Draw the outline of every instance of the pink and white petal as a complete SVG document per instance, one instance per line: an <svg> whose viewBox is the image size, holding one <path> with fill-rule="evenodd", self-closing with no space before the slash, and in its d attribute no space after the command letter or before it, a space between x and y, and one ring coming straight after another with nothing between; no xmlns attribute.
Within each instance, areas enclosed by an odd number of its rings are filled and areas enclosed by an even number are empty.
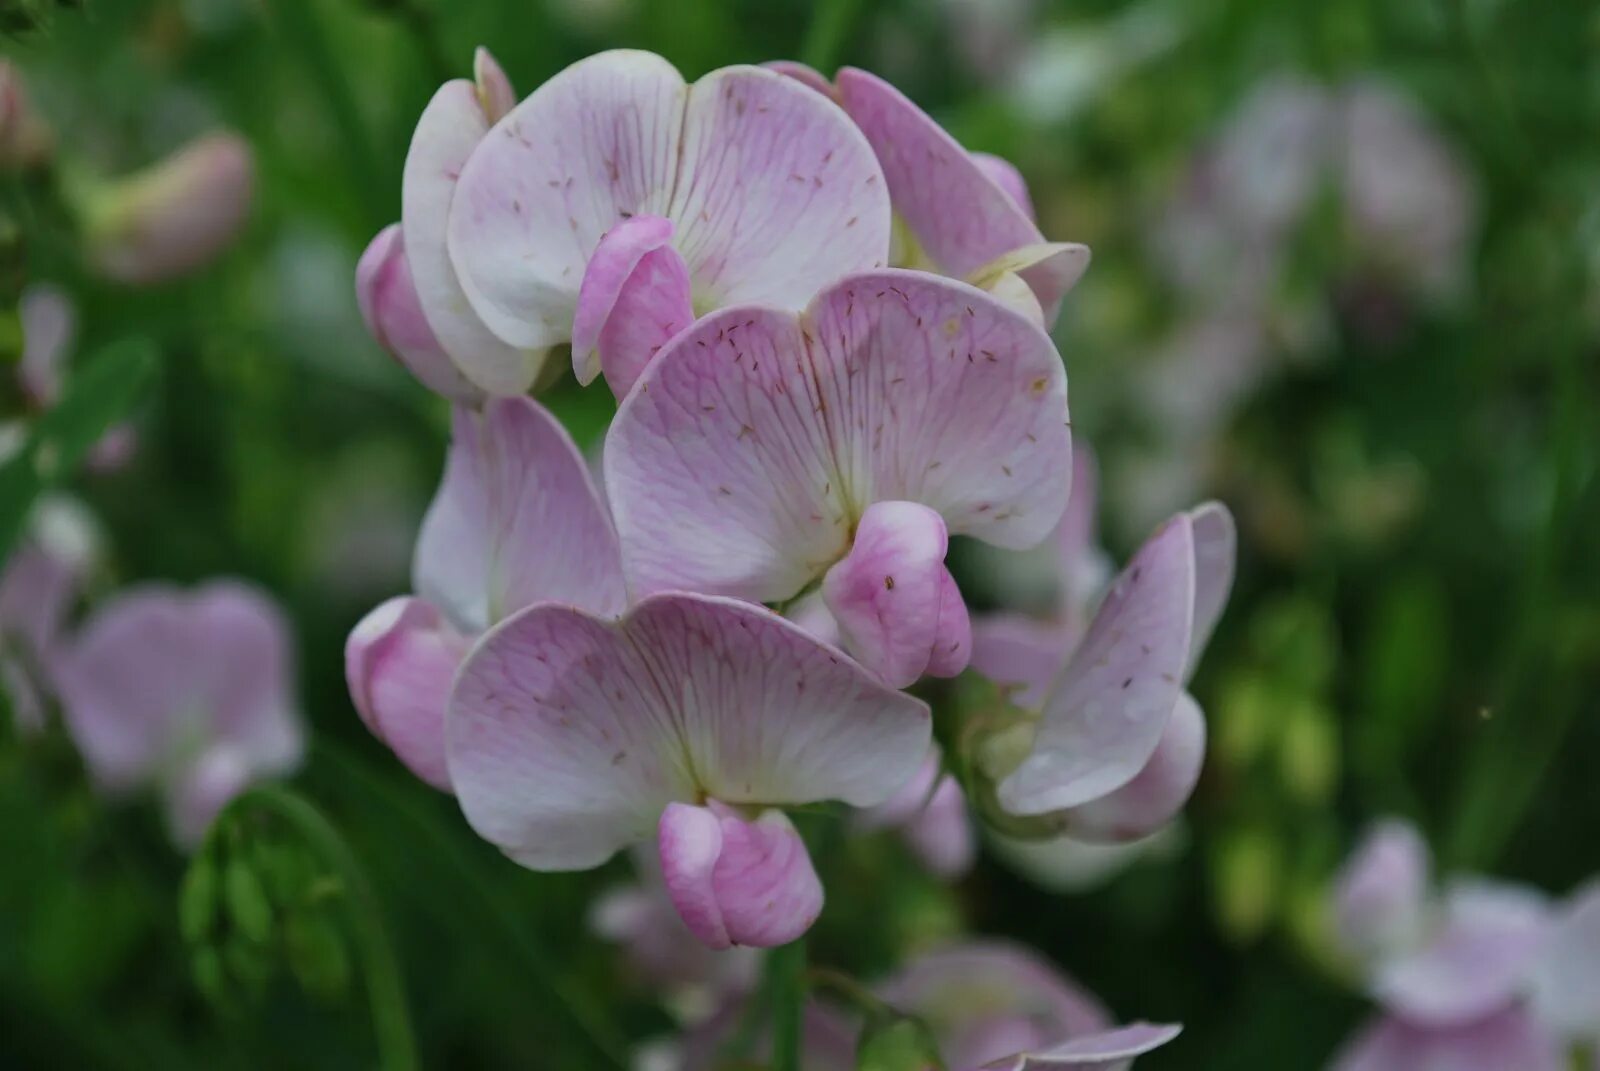
<svg viewBox="0 0 1600 1071"><path fill-rule="evenodd" d="M646 253L628 279L599 337L600 365L609 386L619 400L625 397L651 359L680 331L695 320L691 302L691 282L686 264L676 249L666 246Z"/></svg>
<svg viewBox="0 0 1600 1071"><path fill-rule="evenodd" d="M602 371L598 349L601 332L616 306L619 296L643 257L669 243L675 231L674 222L662 216L642 214L621 220L603 235L588 262L583 274L572 324L571 342L574 373L580 384L587 385Z"/></svg>
<svg viewBox="0 0 1600 1071"><path fill-rule="evenodd" d="M254 778L254 772L247 757L228 745L219 745L208 749L193 762L180 770L164 787L164 809L169 836L180 848L191 850L199 846L211 824L226 804L246 788Z"/></svg>
<svg viewBox="0 0 1600 1071"><path fill-rule="evenodd" d="M1107 795L1067 811L1063 816L1065 833L1090 843L1128 843L1148 837L1175 819L1194 792L1204 761L1207 732L1203 713L1194 699L1185 692L1180 697L1157 747L1143 769L1131 781Z"/></svg>
<svg viewBox="0 0 1600 1071"><path fill-rule="evenodd" d="M482 112L491 126L511 110L516 104L515 91L508 77L487 48L480 46L474 52L474 79Z"/></svg>
<svg viewBox="0 0 1600 1071"><path fill-rule="evenodd" d="M960 785L953 776L944 775L923 809L902 827L905 839L915 854L934 875L955 879L970 870L976 860L977 850L976 832Z"/></svg>
<svg viewBox="0 0 1600 1071"><path fill-rule="evenodd" d="M705 808L674 802L663 811L659 834L660 859L666 888L685 923L700 941L717 950L734 946L773 947L791 942L808 930L822 910L823 891L803 842L783 812L769 809L752 821L714 800Z"/></svg>
<svg viewBox="0 0 1600 1071"><path fill-rule="evenodd" d="M1196 558L1194 628L1191 643L1191 661L1188 673L1192 673L1225 607L1232 588L1236 566L1237 538L1234 519L1225 505L1212 501L1188 511L1193 527Z"/></svg>
<svg viewBox="0 0 1600 1071"><path fill-rule="evenodd" d="M924 675L935 646L948 573L943 563L949 541L940 515L925 506L906 502L877 502L867 508L860 521L850 552L827 572L821 588L826 603L840 629L845 649L896 689L907 687Z"/></svg>
<svg viewBox="0 0 1600 1071"><path fill-rule="evenodd" d="M1034 291L1020 275L1011 271L1004 271L995 276L987 277L983 281L974 283L996 300L1042 328L1048 329L1045 313Z"/></svg>
<svg viewBox="0 0 1600 1071"><path fill-rule="evenodd" d="M1062 671L1076 638L1072 629L1055 622L1046 622L1018 615L995 614L979 616L973 623L973 650L970 667L998 685L1015 690L1013 701L1025 709L1038 709L1044 702L1050 685Z"/></svg>
<svg viewBox="0 0 1600 1071"><path fill-rule="evenodd" d="M928 675L946 678L957 676L965 670L970 663L972 648L972 629L970 616L958 586L948 569L943 569L940 579L940 603L932 650L926 671Z"/></svg>
<svg viewBox="0 0 1600 1071"><path fill-rule="evenodd" d="M353 703L371 733L390 747L414 774L437 789L451 791L446 761L444 720L453 678L470 645L468 639L455 630L431 604L414 597L396 597L373 609L352 631L345 648L345 674Z"/></svg>
<svg viewBox="0 0 1600 1071"><path fill-rule="evenodd" d="M391 224L372 240L358 263L356 274L356 297L369 334L423 385L439 394L466 404L478 404L483 393L462 375L438 341L421 308L405 253L401 224Z"/></svg>
<svg viewBox="0 0 1600 1071"><path fill-rule="evenodd" d="M1036 217L1025 178L1011 162L999 156L983 152L975 152L970 155L981 171L1010 196L1031 221Z"/></svg>
<svg viewBox="0 0 1600 1071"><path fill-rule="evenodd" d="M534 381L544 355L506 342L488 329L469 303L447 248L447 225L462 169L489 130L476 85L467 79L456 79L441 86L419 119L406 159L402 182L402 223L407 260L421 309L438 341L467 378L488 393L509 395L520 393Z"/></svg>
<svg viewBox="0 0 1600 1071"><path fill-rule="evenodd" d="M988 1063L979 1071L1109 1071L1126 1067L1135 1057L1146 1054L1174 1040L1183 1030L1178 1024L1135 1023L1096 1034L1072 1038L1044 1050Z"/></svg>
<svg viewBox="0 0 1600 1071"><path fill-rule="evenodd" d="M1373 977L1373 997L1413 1023L1437 1026L1465 1024L1507 1004L1528 987L1535 960L1550 925L1550 908L1544 897L1532 888L1485 881L1459 881L1446 890L1441 907L1442 918L1436 931L1416 950L1384 963Z"/></svg>
<svg viewBox="0 0 1600 1071"><path fill-rule="evenodd" d="M285 613L267 593L245 582L215 579L191 591L182 610L184 628L190 636L185 654L203 669L192 665L184 676L191 699L209 713L211 738L238 751L257 773L283 772L300 763L306 739L293 693L294 667L292 632Z"/></svg>
<svg viewBox="0 0 1600 1071"><path fill-rule="evenodd" d="M779 60L764 62L762 66L794 79L832 100L835 96L834 86L822 74L806 64L795 61Z"/></svg>
<svg viewBox="0 0 1600 1071"><path fill-rule="evenodd" d="M642 51L612 50L583 59L550 79L501 119L465 161L449 213L448 248L464 292L479 317L496 335L515 346L537 349L569 341L585 268L604 234L631 215L666 215L676 180L687 88L678 72L665 59Z"/></svg>
<svg viewBox="0 0 1600 1071"><path fill-rule="evenodd" d="M1543 942L1533 969L1532 1005L1539 1020L1567 1038L1588 1040L1592 1045L1600 1041L1600 882L1591 881L1576 892L1562 905Z"/></svg>
<svg viewBox="0 0 1600 1071"><path fill-rule="evenodd" d="M839 626L829 611L820 591L814 591L800 599L787 610L786 617L809 634L824 643L834 646L840 646Z"/></svg>
<svg viewBox="0 0 1600 1071"><path fill-rule="evenodd" d="M1126 785L1145 767L1165 732L1180 695L1181 678L1188 659L1194 596L1194 560L1192 523L1182 513L1166 522L1143 546L1112 587L1047 700L1030 755L998 785L998 799L1007 810L1018 815L1044 814L1090 802Z"/></svg>
<svg viewBox="0 0 1600 1071"><path fill-rule="evenodd" d="M1359 962L1370 962L1410 946L1421 937L1429 883L1430 855L1425 841L1410 823L1397 819L1387 819L1374 824L1335 877L1332 895L1333 933L1346 955Z"/></svg>
<svg viewBox="0 0 1600 1071"><path fill-rule="evenodd" d="M616 537L581 454L556 418L530 398L490 400L480 413L459 406L453 415L453 439L444 478L424 521L417 545L413 573L417 593L443 610L461 632L476 633L515 610L540 600L560 601L606 614L619 613L625 601Z"/></svg>
<svg viewBox="0 0 1600 1071"><path fill-rule="evenodd" d="M966 278L975 285L987 290L995 288L999 279L1013 275L1022 279L1033 293L1039 305L1044 322L1047 326L1054 323L1059 311L1060 299L1078 283L1089 267L1092 256L1088 247L1077 243L1039 242L1005 252L969 273Z"/></svg>
<svg viewBox="0 0 1600 1071"><path fill-rule="evenodd" d="M1458 1026L1442 1028L1410 1023L1396 1016L1381 1017L1365 1028L1332 1059L1331 1071L1508 1071L1559 1071L1564 1066L1555 1042L1522 1008L1509 1008Z"/></svg>
<svg viewBox="0 0 1600 1071"><path fill-rule="evenodd" d="M691 86L684 118L681 162L670 214L681 225L677 244L695 281L695 307L703 309L745 304L765 304L798 311L824 286L848 273L887 265L891 219L889 193L872 147L835 103L789 77L759 67L737 66L714 71Z"/></svg>

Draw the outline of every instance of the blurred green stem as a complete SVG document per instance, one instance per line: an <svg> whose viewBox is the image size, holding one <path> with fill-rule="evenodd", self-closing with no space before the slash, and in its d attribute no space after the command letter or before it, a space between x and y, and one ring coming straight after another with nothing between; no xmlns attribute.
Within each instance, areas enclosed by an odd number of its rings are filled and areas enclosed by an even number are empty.
<svg viewBox="0 0 1600 1071"><path fill-rule="evenodd" d="M770 949L765 959L765 990L771 1013L772 1071L801 1071L803 1006L805 997L805 946L803 937L786 945Z"/></svg>
<svg viewBox="0 0 1600 1071"><path fill-rule="evenodd" d="M416 1071L419 1063L398 963L381 922L380 904L354 854L336 829L316 807L290 790L270 783L249 789L228 805L228 812L244 813L252 809L266 812L290 826L319 859L333 870L343 886L346 919L360 957L371 1007L380 1067L384 1071Z"/></svg>
<svg viewBox="0 0 1600 1071"><path fill-rule="evenodd" d="M838 61L838 55L856 20L858 13L858 0L818 0L799 55L802 61L830 79L832 69Z"/></svg>
<svg viewBox="0 0 1600 1071"><path fill-rule="evenodd" d="M429 73L434 81L442 83L454 77L452 66L441 44L441 37L435 11L420 0L392 0L391 11L404 24L429 68Z"/></svg>

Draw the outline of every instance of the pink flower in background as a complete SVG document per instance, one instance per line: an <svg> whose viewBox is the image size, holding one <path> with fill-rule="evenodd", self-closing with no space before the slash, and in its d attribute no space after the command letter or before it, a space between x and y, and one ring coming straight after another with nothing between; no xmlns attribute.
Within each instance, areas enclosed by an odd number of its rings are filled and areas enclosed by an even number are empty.
<svg viewBox="0 0 1600 1071"><path fill-rule="evenodd" d="M997 157L967 152L927 114L890 84L868 72L852 68L841 69L832 85L816 71L797 63L783 62L768 64L838 102L866 135L882 166L898 225L892 265L922 269L966 280L1019 307L1048 326L1055 321L1061 299L1087 269L1090 251L1083 244L1048 242L1036 226L1025 183L1014 167Z"/></svg>
<svg viewBox="0 0 1600 1071"><path fill-rule="evenodd" d="M685 924L710 947L783 945L806 931L822 907L822 889L799 835L778 808L835 799L868 807L887 800L915 771L929 744L929 714L923 703L883 686L858 666L764 608L723 598L674 593L646 597L617 622L551 602L533 605L494 628L475 646L458 674L446 723L450 779L473 829L523 865L539 870L581 870L598 866L620 849L656 837L665 887Z"/></svg>
<svg viewBox="0 0 1600 1071"><path fill-rule="evenodd" d="M847 648L897 687L927 673L951 675L966 665L969 639L966 608L943 562L948 535L963 534L1015 549L1039 542L1055 526L1067 501L1070 461L1065 372L1052 343L1036 324L968 285L918 272L890 270L847 277L826 289L800 314L760 307L728 309L705 318L662 350L621 408L608 436L605 465L628 577L635 595L670 589L702 591L769 603L785 603L818 584Z"/></svg>
<svg viewBox="0 0 1600 1071"><path fill-rule="evenodd" d="M87 512L73 500L51 496L34 504L27 531L0 568L0 680L16 727L28 733L44 728L46 699L53 691L49 672L63 637L66 620L96 555L97 534Z"/></svg>
<svg viewBox="0 0 1600 1071"><path fill-rule="evenodd" d="M909 848L931 872L942 877L953 878L964 874L975 863L977 852L976 833L967 810L966 799L955 777L945 772L940 754L935 748L909 781L888 801L861 813L856 824L861 830L892 829L899 831Z"/></svg>
<svg viewBox="0 0 1600 1071"><path fill-rule="evenodd" d="M19 301L18 316L23 337L23 349L16 376L23 393L34 408L44 410L51 408L60 400L68 373L68 365L77 332L77 312L71 298L60 288L48 283L36 283L25 289ZM89 470L100 473L113 472L128 465L138 445L137 431L131 423L121 423L110 428L92 447L85 462Z"/></svg>
<svg viewBox="0 0 1600 1071"><path fill-rule="evenodd" d="M376 341L427 388L454 401L470 405L479 403L484 395L460 371L440 344L423 312L404 247L402 224L391 224L373 239L358 262L356 276L356 297L366 326Z"/></svg>
<svg viewBox="0 0 1600 1071"><path fill-rule="evenodd" d="M200 137L149 168L99 188L87 206L86 233L89 259L101 275L129 285L152 285L184 276L214 261L234 240L246 224L253 199L254 161L250 146L234 132L218 132Z"/></svg>
<svg viewBox="0 0 1600 1071"><path fill-rule="evenodd" d="M847 272L885 265L890 231L888 192L870 147L839 108L772 72L752 67L724 67L689 86L667 61L648 53L620 50L594 55L562 71L507 114L467 158L449 205L448 247L469 305L496 336L511 346L537 351L571 341L575 373L586 384L602 371L621 398L654 352L704 312L754 302L798 311L818 289ZM494 393L523 390L532 379L521 369L491 374L462 365L469 376Z"/></svg>
<svg viewBox="0 0 1600 1071"><path fill-rule="evenodd" d="M161 796L169 830L180 847L195 847L220 809L253 781L290 772L300 761L304 739L293 693L292 654L288 627L279 608L258 590L233 581L213 581L190 592L159 585L132 588L101 606L63 647L51 666L68 728L97 787L113 794L154 788Z"/></svg>
<svg viewBox="0 0 1600 1071"><path fill-rule="evenodd" d="M424 781L447 792L451 785L445 758L444 716L452 679L473 640L490 626L533 602L550 600L615 616L625 605L616 536L580 453L558 421L530 398L490 400L481 412L457 407L450 455L441 485L423 523L413 562L414 595L394 598L374 609L353 630L346 644L346 677L352 699L364 722Z"/></svg>

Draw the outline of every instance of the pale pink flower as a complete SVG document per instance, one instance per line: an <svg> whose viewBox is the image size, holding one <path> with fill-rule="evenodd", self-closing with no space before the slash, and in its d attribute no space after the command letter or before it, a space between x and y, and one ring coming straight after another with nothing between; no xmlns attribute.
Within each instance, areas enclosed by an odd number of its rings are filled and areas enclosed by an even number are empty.
<svg viewBox="0 0 1600 1071"><path fill-rule="evenodd" d="M0 569L0 688L4 689L16 727L25 732L37 731L45 725L45 700L52 692L50 669L62 639L65 623L95 557L97 538L92 521L78 503L68 499L50 496L34 505L27 529Z"/></svg>

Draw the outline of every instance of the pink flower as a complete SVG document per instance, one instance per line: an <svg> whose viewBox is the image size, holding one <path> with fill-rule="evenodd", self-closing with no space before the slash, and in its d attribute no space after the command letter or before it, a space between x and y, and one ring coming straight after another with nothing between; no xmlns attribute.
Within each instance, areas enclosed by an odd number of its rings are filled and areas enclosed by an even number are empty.
<svg viewBox="0 0 1600 1071"><path fill-rule="evenodd" d="M885 803L861 813L857 826L864 830L897 829L911 850L932 873L944 877L959 877L972 867L977 855L976 834L967 810L966 799L956 779L944 770L939 752L936 747L926 758L913 777Z"/></svg>
<svg viewBox="0 0 1600 1071"><path fill-rule="evenodd" d="M849 67L841 70L832 86L817 72L798 63L780 62L769 65L838 102L865 134L882 166L899 229L893 265L923 269L966 280L1014 304L1047 325L1054 323L1061 299L1089 267L1089 249L1081 244L1048 242L1036 227L1025 183L1014 167L997 157L968 153L926 113L892 86L869 72Z"/></svg>
<svg viewBox="0 0 1600 1071"><path fill-rule="evenodd" d="M537 352L571 341L575 373L586 384L602 371L618 397L623 396L653 353L705 311L754 302L797 311L824 285L850 271L880 267L887 261L890 219L883 174L861 134L836 106L775 73L754 67L724 67L689 86L668 62L649 53L619 50L594 55L564 70L503 117L465 161L448 208L448 247L462 290L476 315L507 345ZM532 380L526 368L502 368L485 358L473 363L443 340L469 377L494 393L521 391ZM454 155L429 166L448 176L459 161ZM421 271L413 261L425 310L430 307ZM407 248L414 248L407 213Z"/></svg>
<svg viewBox="0 0 1600 1071"><path fill-rule="evenodd" d="M535 604L499 624L477 643L458 673L446 722L450 776L467 819L476 831L523 865L538 870L581 870L598 866L620 849L656 837L665 887L690 931L711 947L784 944L805 932L821 909L822 891L799 836L778 808L835 799L860 807L882 803L912 775L930 743L929 714L924 704L884 686L852 662L761 606L715 597L669 592L645 598L616 622L553 601Z"/></svg>
<svg viewBox="0 0 1600 1071"><path fill-rule="evenodd" d="M356 275L356 296L365 324L375 340L426 387L452 400L471 405L481 402L483 393L462 375L435 335L420 304L404 246L402 224L392 224L374 237L358 263Z"/></svg>
<svg viewBox="0 0 1600 1071"><path fill-rule="evenodd" d="M889 270L846 277L823 291L799 314L767 307L730 308L707 317L662 349L624 403L608 435L605 464L629 581L636 596L672 588L782 604L818 585L846 646L891 684L902 687L926 673L950 675L965 667L969 651L966 609L943 563L948 535L963 534L1015 549L1037 543L1056 525L1067 500L1070 457L1065 374L1058 353L1038 325L966 284L918 272Z"/></svg>
<svg viewBox="0 0 1600 1071"><path fill-rule="evenodd" d="M60 400L77 331L77 311L70 297L58 287L49 283L35 283L26 288L19 301L18 317L23 337L22 355L17 370L18 384L30 404L40 410L50 409ZM128 465L138 445L137 431L132 423L120 423L110 428L92 447L86 461L88 470L101 473L116 471Z"/></svg>
<svg viewBox="0 0 1600 1071"><path fill-rule="evenodd" d="M621 612L624 596L615 533L581 456L558 420L529 398L490 400L481 412L458 406L454 414L454 437L443 481L424 521L413 564L415 595L393 598L369 613L353 630L346 644L346 675L351 697L364 722L421 778L441 790L450 790L443 726L451 682L472 641L488 627L535 601L552 600L611 615Z"/></svg>
<svg viewBox="0 0 1600 1071"><path fill-rule="evenodd" d="M19 730L33 732L45 726L45 697L51 693L50 669L60 645L65 621L94 558L96 537L91 520L81 506L69 499L52 497L35 504L27 531L0 568L0 680Z"/></svg>
<svg viewBox="0 0 1600 1071"><path fill-rule="evenodd" d="M289 772L300 760L304 738L292 693L292 658L288 628L279 609L261 592L233 581L214 581L191 592L155 585L132 589L99 608L54 661L54 675L69 730L98 788L114 794L153 787L162 795L170 834L181 847L194 848L221 807L253 780Z"/></svg>

